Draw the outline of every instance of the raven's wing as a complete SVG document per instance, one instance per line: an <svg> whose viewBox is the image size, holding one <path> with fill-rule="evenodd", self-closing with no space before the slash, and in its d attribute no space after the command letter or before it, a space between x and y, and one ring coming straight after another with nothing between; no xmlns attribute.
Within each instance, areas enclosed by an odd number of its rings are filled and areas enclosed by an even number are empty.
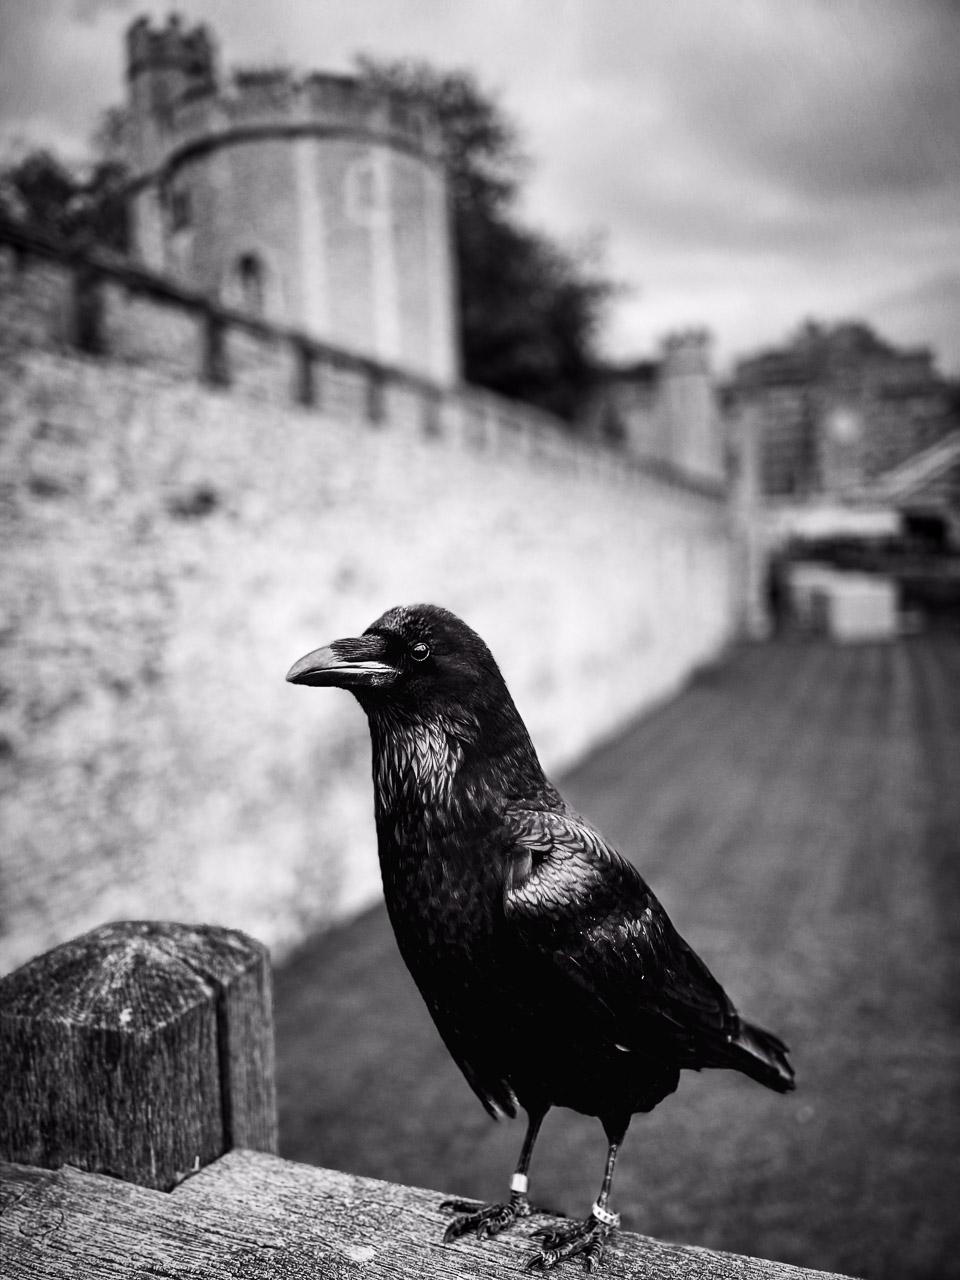
<svg viewBox="0 0 960 1280"><path fill-rule="evenodd" d="M677 931L638 871L607 844L584 820L567 811L511 810L507 820L508 863L504 890L504 908L508 936L515 949L549 981L560 984L576 1002L619 1046L642 1049L652 1034L672 1044L681 1063L708 1066L712 1047L719 1051L739 1032L740 1018L719 983Z"/></svg>

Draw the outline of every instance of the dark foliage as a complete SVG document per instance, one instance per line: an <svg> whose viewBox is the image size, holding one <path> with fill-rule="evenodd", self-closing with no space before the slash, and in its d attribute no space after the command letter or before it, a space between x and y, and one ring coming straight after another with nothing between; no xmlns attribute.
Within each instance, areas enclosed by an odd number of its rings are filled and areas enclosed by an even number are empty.
<svg viewBox="0 0 960 1280"><path fill-rule="evenodd" d="M522 224L515 207L527 163L519 147L516 130L495 100L466 71L442 72L420 61L384 62L363 57L359 68L373 83L411 101L428 105L436 114L444 132L455 232L464 377L468 381L571 418L590 379L597 327L613 285L596 272L587 252L574 252Z"/></svg>
<svg viewBox="0 0 960 1280"><path fill-rule="evenodd" d="M80 247L94 247L125 254L129 247L129 221L123 192L125 177L124 165L114 159L102 159L83 172L70 167L48 151L39 148L0 169L0 215Z"/></svg>

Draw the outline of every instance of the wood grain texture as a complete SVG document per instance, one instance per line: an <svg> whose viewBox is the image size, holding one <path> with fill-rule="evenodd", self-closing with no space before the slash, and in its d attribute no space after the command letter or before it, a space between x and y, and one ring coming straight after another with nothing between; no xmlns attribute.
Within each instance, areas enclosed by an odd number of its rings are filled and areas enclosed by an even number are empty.
<svg viewBox="0 0 960 1280"><path fill-rule="evenodd" d="M220 928L149 922L127 922L103 926L39 957L0 981L0 1156L45 1168L68 1164L157 1188L170 1188L192 1170L215 1159L237 1142L264 1150L276 1150L270 972L266 948L240 932Z"/></svg>
<svg viewBox="0 0 960 1280"><path fill-rule="evenodd" d="M0 1164L0 1222L6 1280L43 1280L161 1276L276 1280L393 1277L398 1280L420 1276L493 1280L522 1275L534 1244L530 1232L549 1220L536 1217L494 1240L441 1243L445 1217L438 1192L405 1187L298 1164L260 1153L234 1150L167 1194L68 1168L55 1171ZM677 1280L825 1280L825 1274L776 1263L672 1245L622 1231L612 1238L601 1273L606 1280L646 1277ZM557 1276L582 1274L579 1264L566 1263Z"/></svg>

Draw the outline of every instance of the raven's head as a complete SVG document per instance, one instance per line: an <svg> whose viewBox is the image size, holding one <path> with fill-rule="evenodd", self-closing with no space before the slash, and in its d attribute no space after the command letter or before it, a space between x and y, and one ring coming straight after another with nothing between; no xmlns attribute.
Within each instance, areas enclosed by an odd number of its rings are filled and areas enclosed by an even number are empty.
<svg viewBox="0 0 960 1280"><path fill-rule="evenodd" d="M305 655L293 665L285 678L291 683L319 686L335 686L349 689L367 710L379 707L410 708L423 712L435 707L458 708L470 712L509 696L497 665L483 640L457 616L438 606L421 604L391 608L357 637L341 639Z"/></svg>
<svg viewBox="0 0 960 1280"><path fill-rule="evenodd" d="M369 717L374 743L375 776L381 803L388 804L400 797L412 779L421 799L449 803L453 776L473 780L463 785L474 798L487 794L530 795L548 786L526 729L490 651L478 635L454 614L437 606L420 604L389 609L359 637L338 640L306 655L293 665L285 678L292 683L349 688Z"/></svg>

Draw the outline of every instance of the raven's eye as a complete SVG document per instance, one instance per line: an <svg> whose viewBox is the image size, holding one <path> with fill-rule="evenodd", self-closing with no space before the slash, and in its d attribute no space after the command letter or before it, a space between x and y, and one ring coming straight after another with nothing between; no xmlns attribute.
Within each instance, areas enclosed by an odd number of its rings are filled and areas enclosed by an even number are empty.
<svg viewBox="0 0 960 1280"><path fill-rule="evenodd" d="M428 645L423 642L417 642L411 646L410 653L413 659L418 662L423 662L429 657L430 653Z"/></svg>

